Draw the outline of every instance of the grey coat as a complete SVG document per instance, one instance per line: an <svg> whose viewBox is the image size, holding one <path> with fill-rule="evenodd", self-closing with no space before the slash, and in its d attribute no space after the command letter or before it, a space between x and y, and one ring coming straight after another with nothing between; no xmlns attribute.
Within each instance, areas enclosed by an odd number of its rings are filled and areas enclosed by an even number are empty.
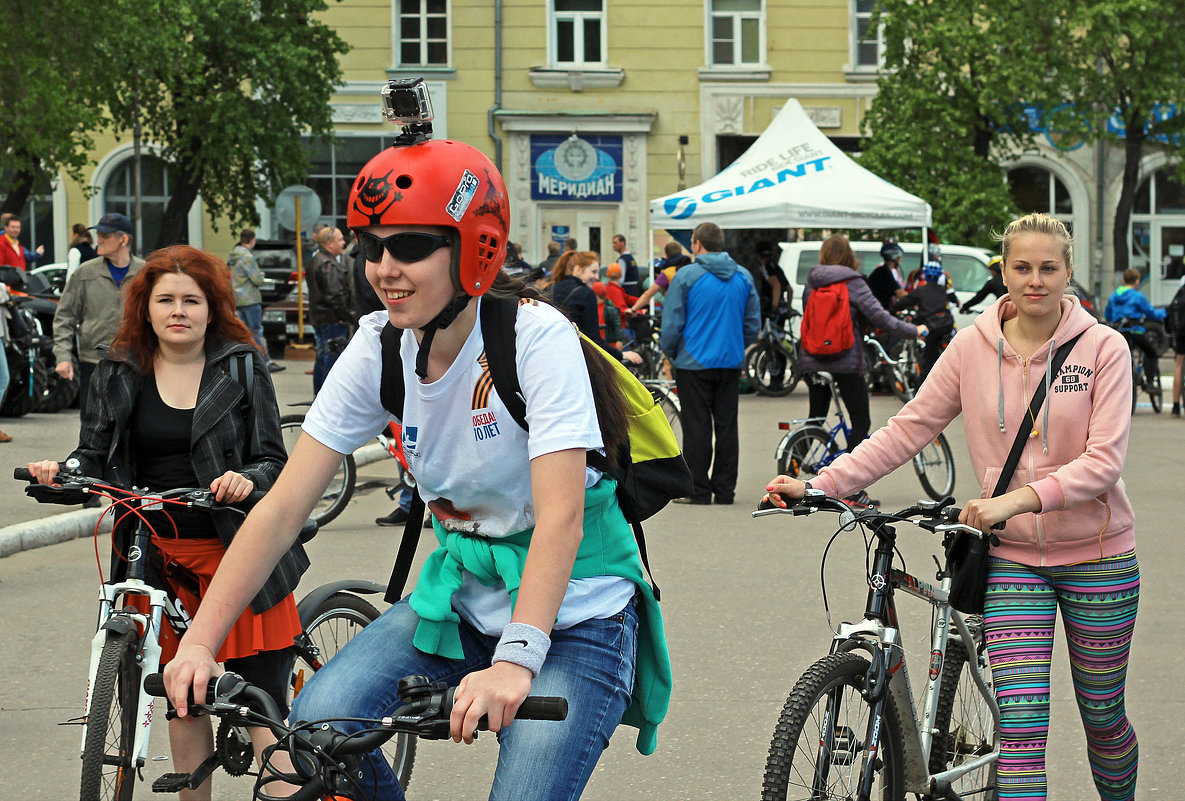
<svg viewBox="0 0 1185 801"><path fill-rule="evenodd" d="M235 470L251 480L257 489L269 490L286 461L275 392L265 362L251 345L235 342L209 343L193 418L191 452L194 469L201 486L206 487L227 470ZM69 456L79 459L83 474L102 477L118 485L130 487L137 481L129 445L129 420L144 380L131 363L106 357L95 370L90 397L82 423L78 448ZM296 542L282 558L250 605L256 613L267 610L292 592L309 563L302 545ZM238 413L245 390L229 373L229 358L239 352L253 352L254 377L249 419ZM228 548L243 518L230 511L213 515L220 541ZM123 563L113 558L113 575Z"/></svg>
<svg viewBox="0 0 1185 801"><path fill-rule="evenodd" d="M864 276L843 265L817 265L809 272L804 288L802 299L804 310L813 289L844 281L848 282L849 299L855 337L855 344L848 350L829 358L812 356L804 351L800 354L799 367L804 372L826 371L835 374L864 374L863 336L867 327L882 328L899 337L917 337L916 326L894 317L876 300Z"/></svg>

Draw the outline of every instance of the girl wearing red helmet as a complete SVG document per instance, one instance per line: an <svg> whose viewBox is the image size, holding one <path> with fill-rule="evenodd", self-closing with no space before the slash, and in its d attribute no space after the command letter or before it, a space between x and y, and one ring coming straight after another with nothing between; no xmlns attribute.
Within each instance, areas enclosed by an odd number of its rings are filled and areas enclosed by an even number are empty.
<svg viewBox="0 0 1185 801"><path fill-rule="evenodd" d="M637 726L639 751L650 754L670 697L670 671L660 613L642 571L633 535L616 502L613 480L586 465L588 450L612 451L627 440L621 401L599 355L586 363L575 328L559 311L501 272L509 227L509 204L501 175L485 156L467 145L443 140L389 148L366 165L352 186L347 219L367 259L367 277L386 309L366 316L311 407L286 469L239 531L236 558L227 558L165 679L170 696L183 714L190 685L200 692L217 669L211 658L233 616L297 532L343 457L370 439L393 418L380 403L381 331L389 324L398 329L406 392L401 416L404 450L441 546L429 557L412 592L366 628L301 690L292 719L381 718L397 706L396 683L404 675L420 674L458 686L451 724L453 740L470 742L482 714L500 734L500 755L490 798L577 799L618 722ZM478 311L488 291L495 295L520 295L515 321L517 369L530 431L517 426L490 383ZM509 726L527 694L565 696L570 710L563 723L525 721ZM391 769L378 751L368 759L363 785L376 787L375 799L404 798ZM363 725L337 724L348 733Z"/></svg>

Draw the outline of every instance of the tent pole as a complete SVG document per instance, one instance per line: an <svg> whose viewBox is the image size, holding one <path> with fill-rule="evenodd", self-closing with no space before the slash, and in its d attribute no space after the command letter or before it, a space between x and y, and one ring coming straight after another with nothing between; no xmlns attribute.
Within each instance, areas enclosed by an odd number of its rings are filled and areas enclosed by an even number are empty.
<svg viewBox="0 0 1185 801"><path fill-rule="evenodd" d="M923 265L930 260L929 255L928 226L922 226L921 230L922 234L922 247Z"/></svg>

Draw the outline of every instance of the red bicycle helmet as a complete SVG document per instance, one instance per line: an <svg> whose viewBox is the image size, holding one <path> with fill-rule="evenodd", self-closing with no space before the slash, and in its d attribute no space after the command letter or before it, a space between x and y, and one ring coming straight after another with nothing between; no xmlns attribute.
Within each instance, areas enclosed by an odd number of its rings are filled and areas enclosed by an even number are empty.
<svg viewBox="0 0 1185 801"><path fill-rule="evenodd" d="M348 203L347 226L352 229L381 225L426 225L450 227L458 231L460 242L459 269L453 280L470 296L479 296L488 291L505 258L509 229L509 200L502 176L486 156L470 145L450 140L429 140L417 144L388 147L368 162L354 181Z"/></svg>

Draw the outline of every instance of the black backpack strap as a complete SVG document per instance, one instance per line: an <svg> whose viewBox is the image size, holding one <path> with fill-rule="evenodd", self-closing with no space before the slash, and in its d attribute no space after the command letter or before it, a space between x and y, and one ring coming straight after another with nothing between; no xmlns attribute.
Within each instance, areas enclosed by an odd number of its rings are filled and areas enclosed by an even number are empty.
<svg viewBox="0 0 1185 801"><path fill-rule="evenodd" d="M380 335L382 369L380 388L380 401L383 408L402 421L405 393L405 384L400 351L400 347L403 331L388 322L383 328Z"/></svg>
<svg viewBox="0 0 1185 801"><path fill-rule="evenodd" d="M243 387L245 394L239 405L239 410L244 419L250 420L251 404L253 393L254 376L253 361L253 354L249 352L244 352L232 355L229 366L231 377Z"/></svg>
<svg viewBox="0 0 1185 801"><path fill-rule="evenodd" d="M496 392L517 424L525 430L529 430L525 414L526 408L517 372L515 324L519 302L518 297L491 297L487 295L481 299L480 322L487 362Z"/></svg>
<svg viewBox="0 0 1185 801"><path fill-rule="evenodd" d="M398 602L403 596L403 588L407 586L407 580L411 573L411 563L416 559L416 548L420 543L420 533L424 525L424 499L420 497L420 490L412 490L411 508L407 510L407 522L403 528L403 538L399 542L399 552L395 557L395 565L391 570L391 580L387 582L387 591L382 599L390 604Z"/></svg>
<svg viewBox="0 0 1185 801"><path fill-rule="evenodd" d="M993 493L992 497L998 497L1006 492L1020 460L1025 444L1033 429L1039 411L1045 400L1046 390L1044 380L1038 383L1029 407L1027 414L1021 425ZM1052 357L1049 373L1055 377L1075 344L1085 332L1082 332L1059 347Z"/></svg>

